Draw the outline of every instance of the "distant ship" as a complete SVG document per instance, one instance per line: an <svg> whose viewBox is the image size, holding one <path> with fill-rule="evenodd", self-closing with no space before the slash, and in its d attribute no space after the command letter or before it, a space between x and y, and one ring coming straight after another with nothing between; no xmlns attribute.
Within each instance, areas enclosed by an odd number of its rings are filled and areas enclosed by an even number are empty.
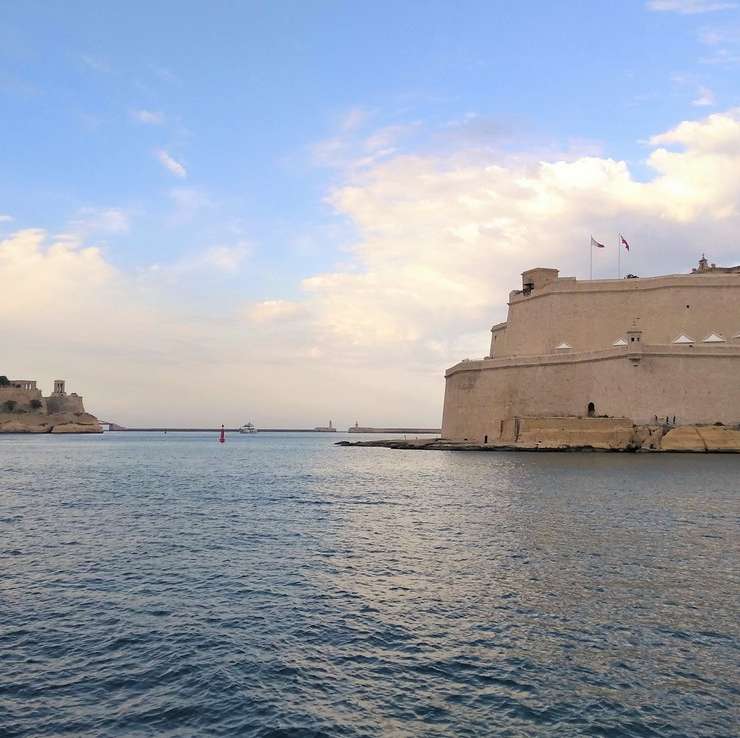
<svg viewBox="0 0 740 738"><path fill-rule="evenodd" d="M252 434L258 432L257 428L250 422L247 423L239 428L239 433L244 434Z"/></svg>

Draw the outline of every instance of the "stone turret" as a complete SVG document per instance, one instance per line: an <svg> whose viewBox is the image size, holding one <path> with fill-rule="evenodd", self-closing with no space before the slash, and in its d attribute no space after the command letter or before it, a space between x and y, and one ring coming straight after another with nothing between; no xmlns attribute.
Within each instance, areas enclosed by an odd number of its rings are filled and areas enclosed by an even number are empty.
<svg viewBox="0 0 740 738"><path fill-rule="evenodd" d="M526 271L522 273L522 291L528 295L531 291L540 289L553 282L558 279L559 273L558 269L538 267Z"/></svg>
<svg viewBox="0 0 740 738"><path fill-rule="evenodd" d="M52 393L46 400L47 406L50 413L84 413L83 398L75 393L67 394L65 387L65 380L58 379L54 381L54 389Z"/></svg>

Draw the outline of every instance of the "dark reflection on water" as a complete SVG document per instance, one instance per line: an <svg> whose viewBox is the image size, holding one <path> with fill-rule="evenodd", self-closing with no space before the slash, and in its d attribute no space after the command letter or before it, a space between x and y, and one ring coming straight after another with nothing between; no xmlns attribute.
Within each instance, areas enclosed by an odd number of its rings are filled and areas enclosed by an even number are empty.
<svg viewBox="0 0 740 738"><path fill-rule="evenodd" d="M234 436L221 448L211 436L109 434L96 438L0 437L0 736L412 736L737 736L739 695L738 538L740 457L411 452L335 448L327 436Z"/></svg>

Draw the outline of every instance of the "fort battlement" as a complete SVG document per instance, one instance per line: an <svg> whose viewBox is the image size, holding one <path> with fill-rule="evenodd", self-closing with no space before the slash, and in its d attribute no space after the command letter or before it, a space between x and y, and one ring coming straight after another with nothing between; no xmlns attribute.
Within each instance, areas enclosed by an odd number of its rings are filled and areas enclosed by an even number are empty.
<svg viewBox="0 0 740 738"><path fill-rule="evenodd" d="M444 438L482 443L502 439L505 427L518 417L574 417L603 416L629 418L636 423L649 423L660 418L676 418L677 424L712 423L734 424L740 422L740 267L715 267L704 260L689 274L615 280L580 280L560 276L557 269L537 268L522 273L522 289L510 293L507 321L492 326L489 355L483 359L465 360L447 370L442 434Z"/></svg>

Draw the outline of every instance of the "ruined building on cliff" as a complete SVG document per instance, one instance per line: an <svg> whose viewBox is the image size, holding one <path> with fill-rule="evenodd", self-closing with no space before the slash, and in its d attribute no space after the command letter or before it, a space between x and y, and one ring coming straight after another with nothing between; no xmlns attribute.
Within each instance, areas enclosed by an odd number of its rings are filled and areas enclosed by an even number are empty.
<svg viewBox="0 0 740 738"><path fill-rule="evenodd" d="M64 380L55 380L53 392L45 397L37 386L36 380L28 380L10 379L7 385L0 386L0 413L4 409L9 409L7 403L11 403L12 408L16 411L35 412L45 414L76 413L84 413L83 398L75 393L67 394Z"/></svg>
<svg viewBox="0 0 740 738"><path fill-rule="evenodd" d="M717 267L703 258L690 274L624 279L583 281L560 276L557 269L537 268L524 271L522 289L510 292L507 321L493 326L489 356L479 360L464 360L447 370L442 437L479 443L515 441L522 423L533 418L583 418L603 416L628 419L637 425L663 421L676 425L721 423L727 425L740 424L740 267Z"/></svg>
<svg viewBox="0 0 740 738"><path fill-rule="evenodd" d="M0 379L0 433L100 433L102 429L96 418L85 411L82 397L74 393L67 394L64 380L54 380L54 391L48 396L43 395L35 380L21 379L8 380L3 375Z"/></svg>

